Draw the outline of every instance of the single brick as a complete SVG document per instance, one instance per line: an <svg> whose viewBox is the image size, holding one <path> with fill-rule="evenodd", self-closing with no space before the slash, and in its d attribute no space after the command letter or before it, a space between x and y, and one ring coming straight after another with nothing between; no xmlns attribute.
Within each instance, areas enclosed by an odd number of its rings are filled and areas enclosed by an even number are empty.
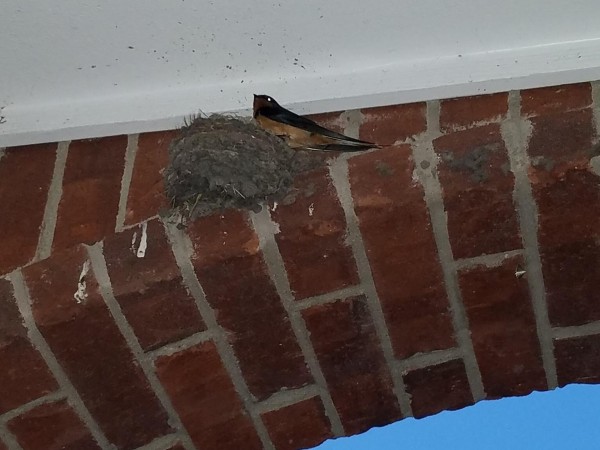
<svg viewBox="0 0 600 450"><path fill-rule="evenodd" d="M596 154L597 150L593 149L593 141L595 134L593 112L590 108L578 111L564 112L544 115L530 119L532 126L532 133L528 146L528 153L530 157L532 168L550 173L559 174L567 168L576 167L587 168L590 158Z"/></svg>
<svg viewBox="0 0 600 450"><path fill-rule="evenodd" d="M469 128L482 123L495 122L505 118L508 111L508 93L504 93L447 99L440 102L440 127L443 132L459 129Z"/></svg>
<svg viewBox="0 0 600 450"><path fill-rule="evenodd" d="M600 335L592 335L554 341L554 350L557 368L558 381L560 386L564 386L571 383L600 383Z"/></svg>
<svg viewBox="0 0 600 450"><path fill-rule="evenodd" d="M408 145L360 155L349 160L350 181L355 208L371 269L396 356L400 360L416 353L455 347L454 332L434 237L422 187L413 181L414 166Z"/></svg>
<svg viewBox="0 0 600 450"><path fill-rule="evenodd" d="M484 385L488 398L527 394L534 390L546 390L547 386L533 312L526 279L515 276L515 271L524 265L521 256L504 260L501 266L490 268L479 266L459 273L459 280L465 307L469 322L472 341Z"/></svg>
<svg viewBox="0 0 600 450"><path fill-rule="evenodd" d="M455 258L467 258L521 248L521 243L516 212L513 200L514 177L510 170L508 154L500 132L499 125L493 124L442 136L434 141L435 152L440 156L438 171L443 193L444 204L448 219L448 230L453 252Z"/></svg>
<svg viewBox="0 0 600 450"><path fill-rule="evenodd" d="M600 292L598 292L598 280L600 280L600 244L597 238L583 239L578 241L543 249L541 253L542 264L550 322L554 326L573 326L586 324L600 319Z"/></svg>
<svg viewBox="0 0 600 450"><path fill-rule="evenodd" d="M226 331L250 390L256 398L263 399L284 388L288 389L300 387L312 382L302 353L291 327L289 319L268 273L260 251L258 238L244 213L233 210L198 220L187 228L194 247L193 266L206 295L207 300L217 313L217 321Z"/></svg>
<svg viewBox="0 0 600 450"><path fill-rule="evenodd" d="M592 91L590 83L586 83L572 84L531 89L521 91L521 111L524 116L533 116L543 114L550 112L566 111L588 107L592 104Z"/></svg>
<svg viewBox="0 0 600 450"><path fill-rule="evenodd" d="M128 196L125 224L134 224L156 215L161 207L168 205L164 190L163 172L169 161L168 148L177 131L173 130L139 134L138 145Z"/></svg>
<svg viewBox="0 0 600 450"><path fill-rule="evenodd" d="M0 410L1 414L58 389L58 385L50 373L42 357L29 341L27 332L13 296L11 282L0 278L0 369Z"/></svg>
<svg viewBox="0 0 600 450"><path fill-rule="evenodd" d="M39 329L87 407L111 442L121 449L132 449L170 432L166 415L113 319L99 292L99 287L92 270L87 263L87 255L83 247L79 246L62 252L55 252L51 258L28 267L23 271L31 294L33 315ZM80 302L73 298L79 287Z"/></svg>
<svg viewBox="0 0 600 450"><path fill-rule="evenodd" d="M211 342L205 342L175 354L158 358L155 362L157 373L187 431L196 446L203 449L261 449L262 446L252 422L241 401L218 354L215 344Z"/></svg>
<svg viewBox="0 0 600 450"><path fill-rule="evenodd" d="M115 297L128 321L131 325L142 347L147 350L187 337L206 328L193 299L185 288L181 275L162 225L157 219L135 228L130 229L107 238L104 243L104 253Z"/></svg>
<svg viewBox="0 0 600 450"><path fill-rule="evenodd" d="M40 229L42 222L50 183L52 177L57 145L56 143L9 148L4 150L4 154L0 153L0 203L4 212L0 215L0 236L2 236L2 251L0 251L0 275L10 271L29 262L34 256L37 248Z"/></svg>
<svg viewBox="0 0 600 450"><path fill-rule="evenodd" d="M381 145L388 145L403 141L409 138L424 132L427 128L426 117L426 103L411 103L413 104L396 105L370 108L360 110L363 116L360 128L360 138Z"/></svg>
<svg viewBox="0 0 600 450"><path fill-rule="evenodd" d="M11 420L8 424L9 429L16 437L23 450L77 450L100 449L88 429L66 401L54 403L43 404Z"/></svg>
<svg viewBox="0 0 600 450"><path fill-rule="evenodd" d="M273 220L278 223L280 231L275 237L286 267L291 288L295 295L296 300L325 293L358 283L358 275L351 250L345 242L346 232L346 224L344 212L325 169L298 176L294 187L298 190L295 202L288 205L279 205L272 213Z"/></svg>
<svg viewBox="0 0 600 450"><path fill-rule="evenodd" d="M366 301L362 296L323 305L318 305L303 311L303 316L307 326L315 352L323 372L335 406L339 414L345 430L349 435L362 432L374 426L383 426L401 418L401 413L393 389L393 384Z"/></svg>
<svg viewBox="0 0 600 450"><path fill-rule="evenodd" d="M333 437L330 427L329 421L325 413L320 397L316 396L300 402L263 414L262 419L277 450L295 450L301 448L311 448L316 446L329 438Z"/></svg>
<svg viewBox="0 0 600 450"><path fill-rule="evenodd" d="M4 442L0 439L0 450L8 450L8 448Z"/></svg>
<svg viewBox="0 0 600 450"><path fill-rule="evenodd" d="M473 404L473 399L470 387L462 360L455 360L411 371L404 376L407 391L411 397L411 404L413 413L416 418L420 418L432 415L445 410L456 410Z"/></svg>
<svg viewBox="0 0 600 450"><path fill-rule="evenodd" d="M127 141L126 135L98 139L74 141L70 144L63 181L62 196L59 205L53 245L53 249L60 249L81 243L91 244L114 232L116 222Z"/></svg>

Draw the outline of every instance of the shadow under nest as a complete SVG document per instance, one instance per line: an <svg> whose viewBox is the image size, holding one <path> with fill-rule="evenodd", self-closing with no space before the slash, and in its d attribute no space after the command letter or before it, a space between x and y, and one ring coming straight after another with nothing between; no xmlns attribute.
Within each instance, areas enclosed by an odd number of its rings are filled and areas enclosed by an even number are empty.
<svg viewBox="0 0 600 450"><path fill-rule="evenodd" d="M180 214L184 222L213 212L230 208L251 210L257 212L268 202L290 203L294 201L293 180L296 175L324 165L327 157L321 152L291 150L281 139L266 132L249 120L225 115L212 115L208 117L198 117L181 129L179 134L172 142L169 149L169 164L164 173L167 195L175 212Z"/></svg>

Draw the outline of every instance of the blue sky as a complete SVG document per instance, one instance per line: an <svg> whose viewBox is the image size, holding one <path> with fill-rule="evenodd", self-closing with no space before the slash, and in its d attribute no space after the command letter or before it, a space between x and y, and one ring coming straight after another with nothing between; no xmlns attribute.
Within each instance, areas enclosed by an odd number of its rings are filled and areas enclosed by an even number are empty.
<svg viewBox="0 0 600 450"><path fill-rule="evenodd" d="M588 385L570 385L564 388L548 392L535 392L528 396L480 402L473 406L457 411L445 412L419 420L410 418L385 427L372 429L360 435L328 441L315 448L320 450L398 449L407 450L476 450L521 450L577 450L600 449L600 386Z"/></svg>

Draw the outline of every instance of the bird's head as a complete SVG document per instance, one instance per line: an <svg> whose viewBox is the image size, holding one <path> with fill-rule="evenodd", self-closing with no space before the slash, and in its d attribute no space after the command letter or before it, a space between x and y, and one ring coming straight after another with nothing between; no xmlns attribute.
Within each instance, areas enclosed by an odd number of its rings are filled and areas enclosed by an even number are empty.
<svg viewBox="0 0 600 450"><path fill-rule="evenodd" d="M253 104L253 114L255 118L259 110L263 108L268 108L279 107L279 104L271 97L267 95L256 95L255 93Z"/></svg>

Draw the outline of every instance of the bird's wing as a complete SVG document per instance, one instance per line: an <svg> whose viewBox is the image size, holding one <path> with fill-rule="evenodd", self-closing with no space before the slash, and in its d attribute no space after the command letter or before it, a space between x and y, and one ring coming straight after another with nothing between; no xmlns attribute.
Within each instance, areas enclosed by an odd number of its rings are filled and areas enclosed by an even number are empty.
<svg viewBox="0 0 600 450"><path fill-rule="evenodd" d="M292 126L306 131L312 133L322 135L337 141L341 141L348 146L368 146L367 148L377 147L372 143L355 139L327 129L319 125L313 121L304 117L298 115L281 107L282 108L270 108L260 112L261 114L268 118L277 122Z"/></svg>

